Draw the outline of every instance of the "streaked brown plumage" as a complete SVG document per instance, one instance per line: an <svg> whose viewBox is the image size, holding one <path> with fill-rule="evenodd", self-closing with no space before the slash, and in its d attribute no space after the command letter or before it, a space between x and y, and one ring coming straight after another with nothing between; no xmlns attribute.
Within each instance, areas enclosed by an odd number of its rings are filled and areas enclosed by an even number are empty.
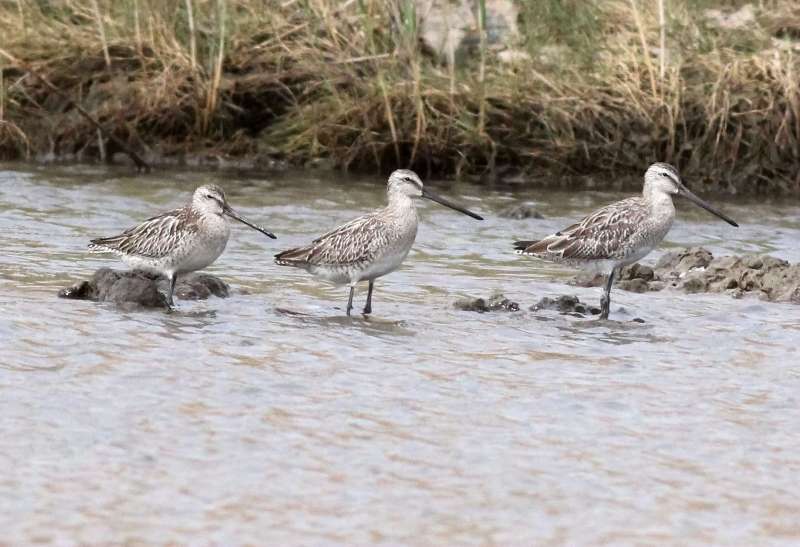
<svg viewBox="0 0 800 547"><path fill-rule="evenodd" d="M138 225L128 229L116 236L92 239L88 250L95 252L103 252L107 251L122 255L136 255L147 258L161 258L175 252L187 239L196 235L199 230L198 224L200 215L191 208L179 208L147 219Z"/></svg>
<svg viewBox="0 0 800 547"><path fill-rule="evenodd" d="M515 248L525 254L540 257L554 262L580 266L586 265L586 261L600 261L604 260L623 261L636 254L636 250L656 243L662 239L671 226L671 222L658 221L644 204L644 198L637 196L615 202L592 213L579 222L541 240L535 241L520 241L515 243Z"/></svg>
<svg viewBox="0 0 800 547"><path fill-rule="evenodd" d="M355 286L359 281L369 281L368 295L363 314L372 313L371 300L375 279L393 271L401 265L413 244L417 233L418 219L413 199L425 197L480 220L481 217L425 189L421 180L413 171L401 169L390 174L387 186L388 203L386 207L355 219L335 229L312 241L309 245L284 251L274 256L278 265L301 268L318 277L337 284L350 284L350 290L346 313L350 316Z"/></svg>
<svg viewBox="0 0 800 547"><path fill-rule="evenodd" d="M320 266L350 268L361 266L375 260L393 244L411 236L412 242L417 230L403 238L387 220L380 215L381 211L375 211L351 221L330 231L316 239L310 245L281 252L275 255L275 260L278 265L301 266Z"/></svg>
<svg viewBox="0 0 800 547"><path fill-rule="evenodd" d="M191 200L186 206L150 218L116 236L92 239L89 245L89 251L94 253L109 252L118 256L132 268L167 276L170 282L168 305L172 306L176 279L179 274L200 270L214 262L224 250L229 237L230 229L224 216L229 216L274 239L274 235L242 218L228 205L223 190L217 185L210 184L198 187L194 192Z"/></svg>
<svg viewBox="0 0 800 547"><path fill-rule="evenodd" d="M514 246L518 254L524 254L559 263L590 268L608 275L601 303L601 319L608 318L610 307L610 291L616 272L626 265L636 262L651 252L666 236L674 220L675 212L672 195L681 195L734 226L738 226L734 221L716 210L692 193L684 186L676 169L669 164L657 162L651 165L645 173L645 181L642 195L621 200L606 206L590 214L580 222L540 240L515 242Z"/></svg>

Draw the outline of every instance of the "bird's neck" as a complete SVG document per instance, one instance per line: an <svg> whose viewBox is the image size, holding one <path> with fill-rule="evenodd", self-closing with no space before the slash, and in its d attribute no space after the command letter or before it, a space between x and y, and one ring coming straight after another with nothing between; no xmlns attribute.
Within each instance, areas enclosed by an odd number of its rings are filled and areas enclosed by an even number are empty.
<svg viewBox="0 0 800 547"><path fill-rule="evenodd" d="M383 213L388 217L396 219L398 223L404 224L409 223L415 223L417 220L416 206L412 198L404 194L398 193L390 193L388 196L388 203Z"/></svg>
<svg viewBox="0 0 800 547"><path fill-rule="evenodd" d="M644 193L644 198L651 210L651 213L655 216L675 216L675 209L672 195L662 191L652 189L646 187Z"/></svg>
<svg viewBox="0 0 800 547"><path fill-rule="evenodd" d="M204 224L207 226L227 226L228 222L224 215L225 214L213 212L215 211L204 210L196 211L195 209L192 213L197 222Z"/></svg>
<svg viewBox="0 0 800 547"><path fill-rule="evenodd" d="M406 209L415 210L415 205L412 199L405 194L398 192L388 192L388 202L387 209L396 210L408 210Z"/></svg>

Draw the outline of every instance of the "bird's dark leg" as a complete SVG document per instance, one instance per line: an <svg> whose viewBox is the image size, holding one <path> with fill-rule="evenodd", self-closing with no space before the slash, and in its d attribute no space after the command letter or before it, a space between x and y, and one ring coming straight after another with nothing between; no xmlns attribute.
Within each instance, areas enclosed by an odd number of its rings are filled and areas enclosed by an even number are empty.
<svg viewBox="0 0 800 547"><path fill-rule="evenodd" d="M370 280L368 288L368 294L365 306L363 310L363 314L367 315L372 312L371 304L371 300L374 286L374 280Z"/></svg>
<svg viewBox="0 0 800 547"><path fill-rule="evenodd" d="M174 301L173 297L175 289L177 277L177 273L174 273L169 276L169 280L170 286L168 298L168 306L170 309L174 308Z"/></svg>
<svg viewBox="0 0 800 547"><path fill-rule="evenodd" d="M600 319L604 320L608 319L610 310L610 294L612 286L616 272L616 267L608 274L607 280L605 286L603 295L601 299L601 308Z"/></svg>
<svg viewBox="0 0 800 547"><path fill-rule="evenodd" d="M353 300L355 285L351 285L350 289L348 302L347 306L346 313L349 317L351 315L351 311L353 307Z"/></svg>

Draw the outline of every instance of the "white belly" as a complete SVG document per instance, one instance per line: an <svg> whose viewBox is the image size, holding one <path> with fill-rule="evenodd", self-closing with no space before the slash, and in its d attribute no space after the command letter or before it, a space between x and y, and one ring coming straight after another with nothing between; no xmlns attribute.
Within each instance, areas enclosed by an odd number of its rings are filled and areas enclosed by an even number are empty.
<svg viewBox="0 0 800 547"><path fill-rule="evenodd" d="M226 220L220 215L207 215L203 220L202 227L187 244L174 263L174 271L178 273L186 273L203 269L212 264L223 252L229 238L230 228Z"/></svg>
<svg viewBox="0 0 800 547"><path fill-rule="evenodd" d="M120 255L121 260L130 268L133 270L138 270L160 275L168 273L169 269L168 258L161 258L157 259L139 256L140 255Z"/></svg>
<svg viewBox="0 0 800 547"><path fill-rule="evenodd" d="M385 275L399 268L409 251L411 246L401 252L393 252L385 254L373 262L365 265L345 266L326 265L310 266L308 271L317 277L329 282L340 285L345 284L353 284L361 281L372 280Z"/></svg>
<svg viewBox="0 0 800 547"><path fill-rule="evenodd" d="M367 280L373 280L389 273L399 268L410 250L411 244L403 248L393 249L387 252L361 272L353 279L353 282Z"/></svg>
<svg viewBox="0 0 800 547"><path fill-rule="evenodd" d="M318 265L308 266L308 271L313 275L325 281L339 285L350 283L350 270L348 267L340 266Z"/></svg>
<svg viewBox="0 0 800 547"><path fill-rule="evenodd" d="M191 251L186 254L180 262L175 264L175 271L178 273L185 273L204 269L213 263L222 253L226 247L227 239L216 238L218 239L204 241L202 244L195 245Z"/></svg>
<svg viewBox="0 0 800 547"><path fill-rule="evenodd" d="M632 264L640 260L646 256L651 253L654 248L655 247L651 245L647 245L639 248L633 252L628 256L621 262L623 265L627 265Z"/></svg>

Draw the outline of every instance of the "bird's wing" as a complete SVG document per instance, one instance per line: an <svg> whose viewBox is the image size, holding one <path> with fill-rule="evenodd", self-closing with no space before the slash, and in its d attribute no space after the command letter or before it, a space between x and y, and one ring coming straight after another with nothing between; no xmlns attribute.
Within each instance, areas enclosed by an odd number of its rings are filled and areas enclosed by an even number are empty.
<svg viewBox="0 0 800 547"><path fill-rule="evenodd" d="M377 251L387 245L389 241L389 236L386 223L375 212L353 220L333 230L314 240L308 259L309 263L316 265L337 264L355 264L367 262L373 259Z"/></svg>
<svg viewBox="0 0 800 547"><path fill-rule="evenodd" d="M189 221L181 208L148 219L116 236L91 240L90 245L90 250L109 251L127 255L135 255L150 258L161 258L168 255L190 235L197 232L197 225Z"/></svg>
<svg viewBox="0 0 800 547"><path fill-rule="evenodd" d="M647 217L647 209L640 204L641 198L635 197L613 203L594 212L580 222L541 240L534 242L524 249L521 253L544 256L566 260L596 260L620 258L626 242L635 237Z"/></svg>
<svg viewBox="0 0 800 547"><path fill-rule="evenodd" d="M309 246L288 250L276 255L276 260L280 263L288 265L299 265L304 264L317 266L334 265L342 266L358 264L370 261L374 258L378 250L384 247L389 241L389 235L386 224L377 214L372 213L355 219L317 238Z"/></svg>

